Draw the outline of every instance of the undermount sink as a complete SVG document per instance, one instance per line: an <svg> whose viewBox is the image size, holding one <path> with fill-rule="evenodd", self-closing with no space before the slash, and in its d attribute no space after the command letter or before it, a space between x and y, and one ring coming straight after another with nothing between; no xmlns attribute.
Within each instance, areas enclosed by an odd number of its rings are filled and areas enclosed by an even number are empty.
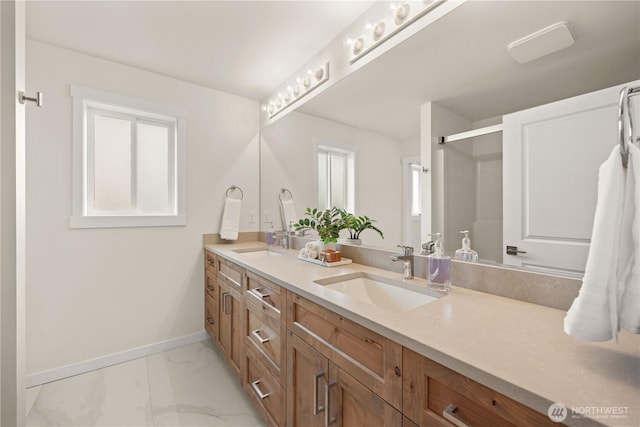
<svg viewBox="0 0 640 427"><path fill-rule="evenodd" d="M438 298L422 293L417 290L406 289L403 284L390 279L373 275L363 272L357 272L349 274L331 277L314 281L317 284L322 285L326 288L370 305L392 312L402 312L411 310L423 305L437 300Z"/></svg>
<svg viewBox="0 0 640 427"><path fill-rule="evenodd" d="M282 253L267 250L266 248L246 248L242 249L236 249L232 251L247 257L255 258L266 257L277 256L281 256Z"/></svg>

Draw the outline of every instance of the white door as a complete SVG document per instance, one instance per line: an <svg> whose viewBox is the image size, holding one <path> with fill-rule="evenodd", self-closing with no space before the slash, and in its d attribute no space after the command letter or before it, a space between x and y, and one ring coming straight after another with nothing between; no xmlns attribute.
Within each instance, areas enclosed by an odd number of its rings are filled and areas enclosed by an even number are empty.
<svg viewBox="0 0 640 427"><path fill-rule="evenodd" d="M590 242L597 195L598 170L617 142L617 106L621 85L504 116L503 149L504 170L503 175L504 196L503 205L504 222L503 237L504 263L549 272L583 276ZM510 255L506 253L506 246L516 246L521 253ZM634 121L640 127L640 112L636 102ZM638 86L639 80L626 85Z"/></svg>
<svg viewBox="0 0 640 427"><path fill-rule="evenodd" d="M0 264L1 280L0 287L2 295L0 302L1 328L0 365L2 380L0 387L0 426L23 426L25 418L24 391L25 311L25 113L25 106L18 103L18 91L25 91L25 40L24 1L0 1L0 77L0 119L1 125L0 168L1 172L0 201L2 208L0 228Z"/></svg>

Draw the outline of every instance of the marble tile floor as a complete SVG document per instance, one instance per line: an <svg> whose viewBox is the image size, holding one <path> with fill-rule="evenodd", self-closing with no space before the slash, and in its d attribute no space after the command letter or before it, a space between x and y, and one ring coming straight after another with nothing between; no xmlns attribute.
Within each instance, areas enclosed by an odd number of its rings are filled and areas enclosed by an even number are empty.
<svg viewBox="0 0 640 427"><path fill-rule="evenodd" d="M209 426L242 427L265 426L260 416L209 340L204 341L91 372L26 389L27 416L26 427L52 426L69 427L111 426L126 427L202 427Z"/></svg>

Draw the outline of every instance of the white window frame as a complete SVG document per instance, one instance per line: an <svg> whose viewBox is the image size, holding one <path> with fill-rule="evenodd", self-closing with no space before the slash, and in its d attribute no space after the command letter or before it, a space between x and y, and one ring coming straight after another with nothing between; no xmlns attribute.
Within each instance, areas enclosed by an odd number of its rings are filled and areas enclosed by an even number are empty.
<svg viewBox="0 0 640 427"><path fill-rule="evenodd" d="M186 119L187 115L185 110L127 96L71 84L71 94L73 101L73 162L72 185L72 214L70 221L70 228L144 227L155 226L184 226L187 222L185 206ZM170 128L170 142L169 157L171 178L167 184L170 195L170 207L168 211L158 212L139 212L135 210L120 212L94 210L93 206L92 175L91 170L93 161L92 146L89 135L90 130L88 117L96 112L105 113L111 117L126 116L128 120L134 117L137 122L164 125ZM133 198L135 198L135 188L132 188Z"/></svg>
<svg viewBox="0 0 640 427"><path fill-rule="evenodd" d="M314 143L314 176L316 195L316 199L320 205L318 158L319 152L330 152L340 154L346 156L346 180L345 185L346 203L345 210L351 213L355 213L357 195L356 192L357 185L356 181L357 173L357 148L353 146L338 144L328 140L324 140L320 138L315 138Z"/></svg>

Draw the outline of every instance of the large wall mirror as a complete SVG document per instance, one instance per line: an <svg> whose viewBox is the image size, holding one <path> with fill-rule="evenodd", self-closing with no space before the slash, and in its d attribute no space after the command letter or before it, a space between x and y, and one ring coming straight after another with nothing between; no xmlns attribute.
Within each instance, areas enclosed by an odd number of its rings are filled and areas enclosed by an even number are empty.
<svg viewBox="0 0 640 427"><path fill-rule="evenodd" d="M450 253L460 246L459 227L476 228L470 237L484 262L502 263L502 135L498 133L442 146L432 139L435 134L456 134L455 116L473 129L501 123L503 115L624 83L640 78L640 2L591 1L513 2L469 1L366 65L264 129L261 134L261 210L269 212L274 228L281 228L279 197L293 198L297 215L301 216L307 206L318 206L318 151L328 147L354 156L355 174L351 179L355 193L353 201L355 213L369 215L385 233L384 241L375 233L362 233L363 244L392 248L401 243L417 247L428 240L426 233L439 230L447 220L446 246ZM506 52L509 43L560 21L566 22L576 42L569 47L525 64L518 63ZM439 117L428 136L421 135L421 105L431 104L432 117ZM427 183L431 196L420 201L419 182ZM443 186L441 180L445 174L453 185ZM426 179L422 167L429 167L431 177ZM260 229L265 230L272 226L263 222ZM428 226L421 222L420 217L429 219ZM427 157L430 165L421 165ZM464 204L472 199L476 205Z"/></svg>

